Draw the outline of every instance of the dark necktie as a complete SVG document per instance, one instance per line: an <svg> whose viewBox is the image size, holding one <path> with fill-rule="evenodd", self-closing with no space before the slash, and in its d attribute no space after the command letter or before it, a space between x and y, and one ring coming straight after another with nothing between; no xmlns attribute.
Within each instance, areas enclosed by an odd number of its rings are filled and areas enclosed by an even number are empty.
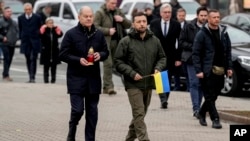
<svg viewBox="0 0 250 141"><path fill-rule="evenodd" d="M164 22L164 29L163 34L164 32L164 37L168 36L167 35L167 24L168 23Z"/></svg>

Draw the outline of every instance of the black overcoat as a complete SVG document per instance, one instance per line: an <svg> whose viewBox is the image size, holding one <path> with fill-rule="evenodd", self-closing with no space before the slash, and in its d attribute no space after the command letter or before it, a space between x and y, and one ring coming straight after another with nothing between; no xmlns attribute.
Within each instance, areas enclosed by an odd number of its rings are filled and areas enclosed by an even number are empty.
<svg viewBox="0 0 250 141"><path fill-rule="evenodd" d="M79 23L78 25L67 31L62 41L61 48L59 54L60 59L68 64L67 73L67 86L69 94L80 94L84 93L95 94L101 94L101 81L100 62L108 58L109 53L106 41L102 32L96 29L93 24L90 32ZM93 47L95 52L99 52L101 57L100 61L96 62L91 66L82 66L80 63L80 58L86 58L90 47Z"/></svg>
<svg viewBox="0 0 250 141"><path fill-rule="evenodd" d="M26 18L24 13L18 17L19 34L20 34L19 36L21 40L20 52L24 54L30 54L30 47L33 47L33 53L40 53L41 49L40 32L40 28L42 24L42 22L40 16L34 13L33 13L31 18L29 19Z"/></svg>
<svg viewBox="0 0 250 141"><path fill-rule="evenodd" d="M63 33L61 31L61 34L57 34L55 30L58 27L54 26L56 27L50 28L46 27L45 30L46 31L42 34L40 34L42 44L42 48L40 60L40 64L44 65L52 62L52 63L59 64L60 62L59 57L59 53L58 38L62 37Z"/></svg>

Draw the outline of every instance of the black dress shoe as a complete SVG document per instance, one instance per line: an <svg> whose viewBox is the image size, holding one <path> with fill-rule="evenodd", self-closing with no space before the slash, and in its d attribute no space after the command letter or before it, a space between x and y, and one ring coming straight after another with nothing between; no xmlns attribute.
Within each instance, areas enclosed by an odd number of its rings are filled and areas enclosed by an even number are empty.
<svg viewBox="0 0 250 141"><path fill-rule="evenodd" d="M212 128L219 129L223 128L222 127L222 125L220 123L219 119L214 119L216 120L213 120L212 124Z"/></svg>
<svg viewBox="0 0 250 141"><path fill-rule="evenodd" d="M167 109L168 104L165 100L163 103L162 101L161 108L163 109Z"/></svg>
<svg viewBox="0 0 250 141"><path fill-rule="evenodd" d="M205 117L204 117L200 115L199 116L199 121L200 125L205 126L207 126L207 123Z"/></svg>
<svg viewBox="0 0 250 141"><path fill-rule="evenodd" d="M27 83L35 83L35 80L34 79L30 79Z"/></svg>

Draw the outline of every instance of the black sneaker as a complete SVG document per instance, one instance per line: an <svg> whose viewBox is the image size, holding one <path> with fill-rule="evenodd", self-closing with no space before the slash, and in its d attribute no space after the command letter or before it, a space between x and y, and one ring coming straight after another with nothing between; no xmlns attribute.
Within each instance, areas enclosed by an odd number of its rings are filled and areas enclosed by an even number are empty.
<svg viewBox="0 0 250 141"><path fill-rule="evenodd" d="M212 121L212 128L219 129L221 129L222 128L222 124L221 126L219 119L216 119Z"/></svg>
<svg viewBox="0 0 250 141"><path fill-rule="evenodd" d="M200 112L196 111L193 113L193 117L197 117L195 118L199 119L199 113Z"/></svg>
<svg viewBox="0 0 250 141"><path fill-rule="evenodd" d="M165 101L161 103L161 108L163 109L167 109L168 103Z"/></svg>
<svg viewBox="0 0 250 141"><path fill-rule="evenodd" d="M200 125L205 126L207 126L207 123L205 117L204 117L199 114L198 113L199 121Z"/></svg>

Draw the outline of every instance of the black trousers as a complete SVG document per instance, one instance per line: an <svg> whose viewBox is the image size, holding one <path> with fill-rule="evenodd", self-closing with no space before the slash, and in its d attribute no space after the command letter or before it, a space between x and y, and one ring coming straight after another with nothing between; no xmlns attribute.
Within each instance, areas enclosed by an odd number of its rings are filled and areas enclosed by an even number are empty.
<svg viewBox="0 0 250 141"><path fill-rule="evenodd" d="M37 59L38 53L34 52L35 51L31 48L29 52L30 53L25 53L26 63L29 76L29 79L32 80L32 79L35 80L36 71L37 67Z"/></svg>
<svg viewBox="0 0 250 141"><path fill-rule="evenodd" d="M49 79L49 69L51 72L51 82L54 83L55 83L56 79L56 75L57 63L53 62L49 62L49 63L44 64L44 71L43 69L44 75L44 82L47 83L48 83Z"/></svg>
<svg viewBox="0 0 250 141"><path fill-rule="evenodd" d="M3 71L2 76L4 77L2 78L7 77L9 76L9 72L13 57L15 51L15 47L8 46L4 45L1 45L4 58L3 67Z"/></svg>
<svg viewBox="0 0 250 141"><path fill-rule="evenodd" d="M74 127L77 126L85 110L86 114L85 117L86 121L85 126L85 141L95 141L95 137L96 127L98 119L98 108L99 98L99 94L70 94L71 110L71 115L70 119L69 124L70 127Z"/></svg>
<svg viewBox="0 0 250 141"><path fill-rule="evenodd" d="M200 82L201 82L201 88L202 88L205 100L202 105L200 109L199 114L203 117L207 116L206 115L206 112L209 112L210 118L212 120L217 119L215 118L219 119L219 115L216 108L216 102L218 95L220 95L222 89L224 84L224 76L222 75L216 75L212 73L211 74L209 77L202 78Z"/></svg>

